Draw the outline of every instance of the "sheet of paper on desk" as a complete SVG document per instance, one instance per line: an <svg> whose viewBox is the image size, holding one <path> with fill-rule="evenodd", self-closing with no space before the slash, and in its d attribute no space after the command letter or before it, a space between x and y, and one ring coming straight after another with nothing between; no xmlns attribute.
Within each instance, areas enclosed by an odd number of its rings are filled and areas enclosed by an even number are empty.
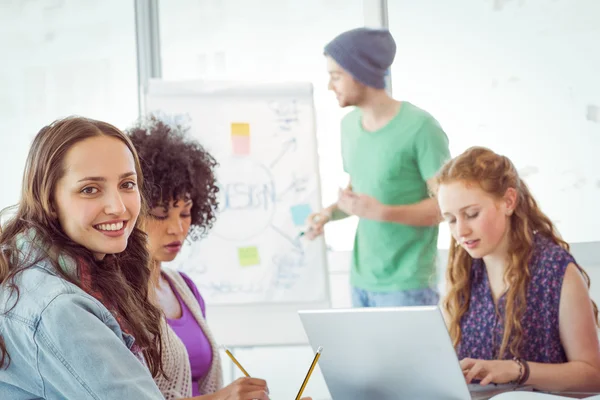
<svg viewBox="0 0 600 400"><path fill-rule="evenodd" d="M492 397L491 400L563 400L572 399L575 397L566 397L552 394L548 394L536 392L518 392L508 392ZM588 400L600 400L600 395L592 395L592 397L584 397Z"/></svg>
<svg viewBox="0 0 600 400"><path fill-rule="evenodd" d="M529 386L520 386L512 384L492 384L484 386L477 384L469 384L468 387L471 396L471 400L484 400L495 399L497 395L505 393L511 393L517 391L531 391L534 389Z"/></svg>

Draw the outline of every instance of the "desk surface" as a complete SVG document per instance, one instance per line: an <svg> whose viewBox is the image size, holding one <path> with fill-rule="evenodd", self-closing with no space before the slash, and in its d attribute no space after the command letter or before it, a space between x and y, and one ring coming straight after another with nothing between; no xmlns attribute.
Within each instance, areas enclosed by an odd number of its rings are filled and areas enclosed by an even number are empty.
<svg viewBox="0 0 600 400"><path fill-rule="evenodd" d="M488 393L489 396L473 396L473 400L483 400L487 399L496 400L551 400L574 399L579 399L600 400L600 395L597 393L569 392L551 393L528 391L516 391L505 392L501 394Z"/></svg>

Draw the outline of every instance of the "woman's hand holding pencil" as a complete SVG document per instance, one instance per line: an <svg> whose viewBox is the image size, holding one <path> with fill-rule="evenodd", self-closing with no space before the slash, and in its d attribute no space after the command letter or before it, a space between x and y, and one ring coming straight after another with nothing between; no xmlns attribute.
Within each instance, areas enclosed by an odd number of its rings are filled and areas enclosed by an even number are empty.
<svg viewBox="0 0 600 400"><path fill-rule="evenodd" d="M235 381L226 387L215 393L210 397L206 396L206 397L201 396L198 400L227 400L270 400L268 394L269 392L266 381L262 380L263 379L252 378L233 355L230 350L223 346L225 352L233 362L241 371L245 376L244 378L240 378ZM301 391L303 390L310 375L309 373L303 384ZM305 397L299 400L313 400L309 397ZM314 364L311 368L311 373L314 366Z"/></svg>
<svg viewBox="0 0 600 400"><path fill-rule="evenodd" d="M201 396L197 398L193 400L270 400L266 381L261 379L248 377L241 377L222 389L208 396Z"/></svg>
<svg viewBox="0 0 600 400"><path fill-rule="evenodd" d="M224 347L225 352L239 369L240 369L245 376L246 377L238 379L219 391L215 393L215 395L220 394L213 400L269 400L268 392L269 393L267 384L265 380L250 377L248 373L236 359L228 348Z"/></svg>

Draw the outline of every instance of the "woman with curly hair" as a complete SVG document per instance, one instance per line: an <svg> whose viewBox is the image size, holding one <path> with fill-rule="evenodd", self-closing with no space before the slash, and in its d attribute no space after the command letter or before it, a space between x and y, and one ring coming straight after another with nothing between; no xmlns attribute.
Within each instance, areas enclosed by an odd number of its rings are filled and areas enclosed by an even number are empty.
<svg viewBox="0 0 600 400"><path fill-rule="evenodd" d="M473 147L447 163L437 175L439 206L445 219L449 224L452 236L447 271L448 292L443 304L446 321L468 384L477 379L484 385L492 382L525 384L544 391L600 391L600 348L598 338L598 308L589 295L589 277L569 252L569 246L559 235L550 219L543 213L510 160L485 148Z"/></svg>
<svg viewBox="0 0 600 400"><path fill-rule="evenodd" d="M193 395L195 399L220 399L235 400L268 399L266 381L254 378L242 378L223 388L221 368L218 348L206 322L205 304L197 288L190 278L182 273L161 267L161 263L174 260L186 239L197 240L206 234L212 226L216 217L218 188L215 181L214 169L217 162L201 145L185 136L185 129L170 126L152 117L129 129L128 134L139 154L143 171L149 182L147 195L150 205L150 217L147 228L155 278L153 287L157 301L164 312L168 323L164 328L166 332L163 336L163 366L167 377L157 377L157 384L167 399L177 399Z"/></svg>

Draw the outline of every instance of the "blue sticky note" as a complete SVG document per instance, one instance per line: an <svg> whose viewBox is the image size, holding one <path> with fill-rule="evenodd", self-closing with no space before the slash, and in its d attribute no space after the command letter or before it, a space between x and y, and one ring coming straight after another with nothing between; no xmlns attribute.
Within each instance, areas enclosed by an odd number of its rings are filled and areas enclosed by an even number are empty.
<svg viewBox="0 0 600 400"><path fill-rule="evenodd" d="M308 217L312 212L312 207L308 204L297 204L299 205L292 206L290 210L291 212L294 225L299 226L304 226Z"/></svg>

